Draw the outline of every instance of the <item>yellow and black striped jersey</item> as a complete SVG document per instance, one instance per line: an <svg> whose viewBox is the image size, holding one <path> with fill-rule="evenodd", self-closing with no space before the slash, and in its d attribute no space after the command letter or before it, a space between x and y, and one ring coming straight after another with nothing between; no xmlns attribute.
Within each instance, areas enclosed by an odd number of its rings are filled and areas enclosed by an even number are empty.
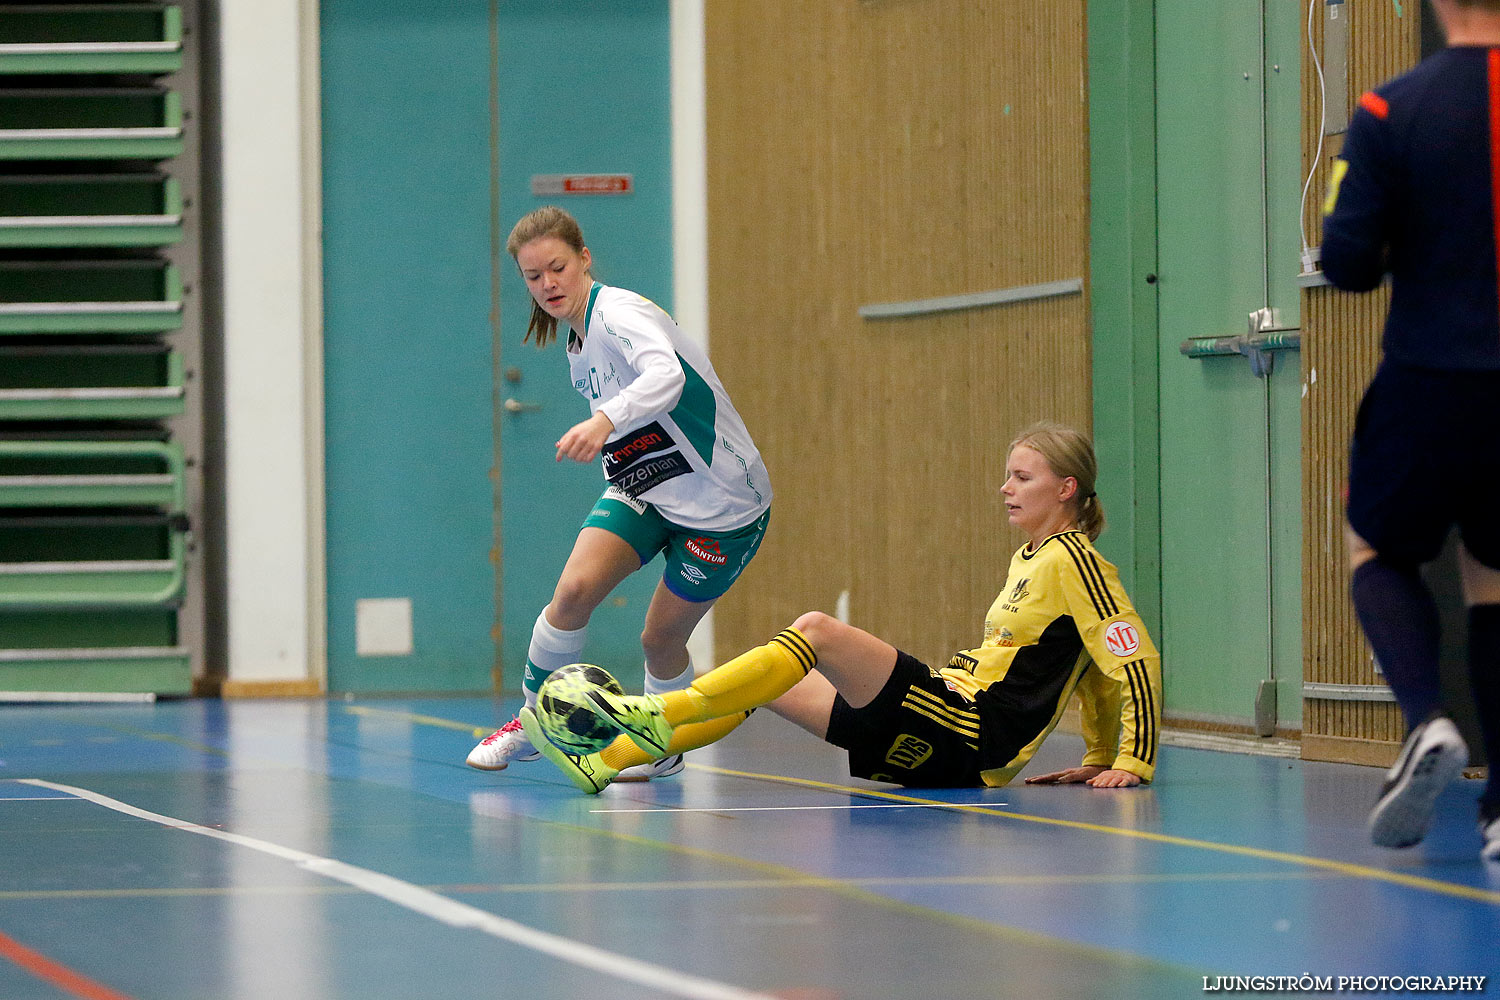
<svg viewBox="0 0 1500 1000"><path fill-rule="evenodd" d="M1018 773L1057 724L1075 690L1079 693L1086 750L1083 764L1123 769L1150 781L1154 774L1161 710L1160 657L1122 587L1115 567L1098 553L1084 532L1071 530L1047 537L1035 550L1025 545L1013 555L1004 587L986 615L981 646L955 654L939 673L950 686L975 701L980 717L980 752L984 781L991 786L1004 785Z"/></svg>

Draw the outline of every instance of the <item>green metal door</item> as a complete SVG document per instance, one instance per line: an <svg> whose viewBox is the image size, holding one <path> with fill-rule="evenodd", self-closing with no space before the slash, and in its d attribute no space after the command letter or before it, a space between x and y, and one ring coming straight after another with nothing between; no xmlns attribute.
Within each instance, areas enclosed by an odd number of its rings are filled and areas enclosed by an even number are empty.
<svg viewBox="0 0 1500 1000"><path fill-rule="evenodd" d="M1189 338L1247 336L1251 312L1275 309L1276 328L1294 331L1299 321L1299 5L1298 0L1210 3L1193 0L1158 0L1156 8L1162 642L1167 670L1167 711L1172 717L1267 729L1300 726L1300 365L1296 351L1277 352L1270 374L1257 374L1245 356L1187 357L1181 347Z"/></svg>

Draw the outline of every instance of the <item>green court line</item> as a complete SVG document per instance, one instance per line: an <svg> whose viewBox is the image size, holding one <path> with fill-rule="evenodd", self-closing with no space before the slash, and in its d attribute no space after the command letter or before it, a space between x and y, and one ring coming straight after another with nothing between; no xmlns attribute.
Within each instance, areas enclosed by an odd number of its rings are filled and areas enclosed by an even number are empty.
<svg viewBox="0 0 1500 1000"><path fill-rule="evenodd" d="M1500 892L1346 862L1292 853L1071 820L1025 814L978 804L952 803L896 793L799 778L733 770L689 761L689 767L717 774L782 783L897 802L935 806L961 812L998 816L1003 818L1129 838L1174 846L1187 847L1329 871L1344 876L1388 882L1410 888L1500 905Z"/></svg>

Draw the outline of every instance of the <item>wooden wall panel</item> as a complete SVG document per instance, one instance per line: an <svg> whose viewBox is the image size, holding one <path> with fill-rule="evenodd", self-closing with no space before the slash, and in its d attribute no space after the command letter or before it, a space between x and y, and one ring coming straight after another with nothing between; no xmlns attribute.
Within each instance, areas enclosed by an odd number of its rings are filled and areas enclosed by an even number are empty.
<svg viewBox="0 0 1500 1000"><path fill-rule="evenodd" d="M719 658L761 642L806 609L833 611L841 591L850 592L851 621L934 663L980 639L980 622L1022 537L1007 526L999 499L1006 445L1019 427L1043 417L1087 428L1091 411L1089 329L1084 295L910 319L862 320L859 305L989 290L1087 275L1087 129L1083 0L1015 0L1002 4L898 0L813 4L769 0L760 4L707 3L710 328L714 360L766 458L776 493L771 529L761 553L715 614Z"/></svg>
<svg viewBox="0 0 1500 1000"><path fill-rule="evenodd" d="M1388 289L1357 297L1319 286L1304 291L1302 352L1308 384L1303 404L1303 571L1304 679L1309 682L1368 685L1378 682L1370 651L1360 631L1349 596L1346 547L1343 536L1348 447L1359 400L1380 358L1380 337L1389 300ZM1308 699L1304 704L1303 749L1304 757L1380 764L1393 761L1405 728L1395 704ZM1402 17L1397 5L1349 5L1348 107L1353 108L1358 95L1417 63L1420 51L1420 25L1415 5L1407 5ZM1341 136L1326 137L1309 194L1305 223L1312 245L1321 242L1321 207L1333 159L1341 148ZM1312 166L1321 119L1314 66L1304 52L1304 169ZM1314 25L1314 40L1322 52L1321 7Z"/></svg>

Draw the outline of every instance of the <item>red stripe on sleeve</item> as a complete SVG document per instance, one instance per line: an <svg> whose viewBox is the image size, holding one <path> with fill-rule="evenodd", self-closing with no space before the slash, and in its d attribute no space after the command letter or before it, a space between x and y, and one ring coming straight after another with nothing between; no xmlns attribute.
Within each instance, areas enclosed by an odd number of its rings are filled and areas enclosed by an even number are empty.
<svg viewBox="0 0 1500 1000"><path fill-rule="evenodd" d="M1361 95L1358 101L1359 106L1370 112L1379 119L1383 120L1387 119L1389 112L1389 104L1385 99L1373 92L1367 92Z"/></svg>
<svg viewBox="0 0 1500 1000"><path fill-rule="evenodd" d="M1488 50L1488 80L1490 143L1490 159L1492 190L1492 215L1495 232L1495 241L1491 251L1495 254L1497 270L1497 287L1500 287L1500 49L1492 48Z"/></svg>

